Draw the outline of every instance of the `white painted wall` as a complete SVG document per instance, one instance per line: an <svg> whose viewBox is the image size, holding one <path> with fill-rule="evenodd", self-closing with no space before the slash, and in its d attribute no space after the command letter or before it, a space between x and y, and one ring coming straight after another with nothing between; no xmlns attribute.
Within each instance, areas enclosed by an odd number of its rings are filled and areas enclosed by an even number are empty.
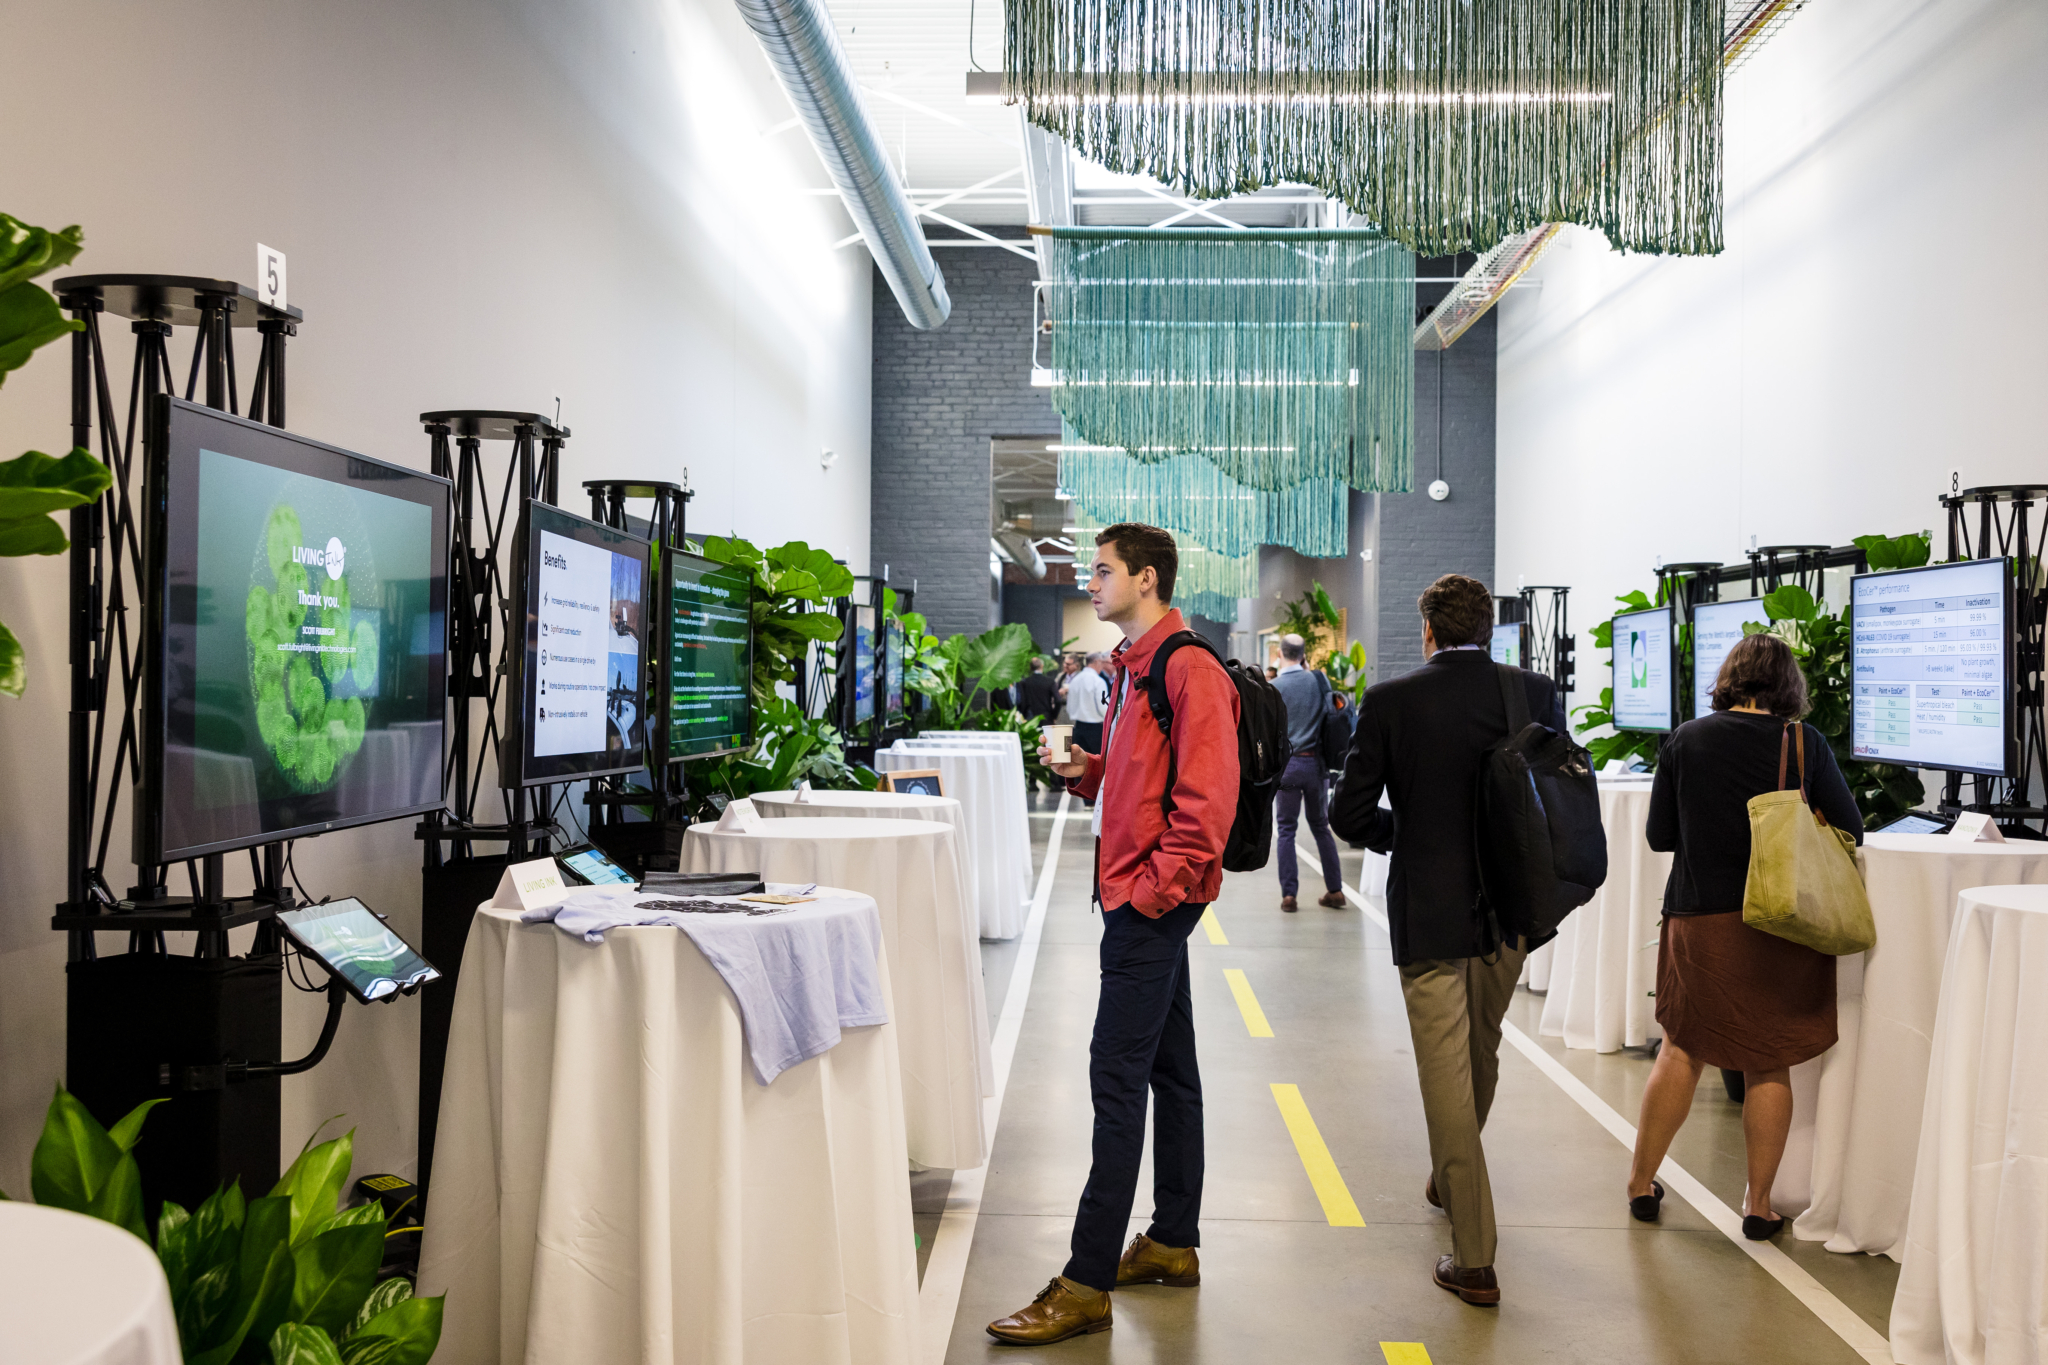
<svg viewBox="0 0 2048 1365"><path fill-rule="evenodd" d="M88 248L70 273L145 271L250 279L258 240L289 253L290 298L309 318L289 355L291 429L389 460L425 467L429 451L416 414L443 407L555 410L572 430L562 485L564 503L580 511L582 479L618 475L694 480L693 530L739 532L766 544L803 536L867 571L871 265L863 251L830 248L849 229L833 202L788 193L825 180L800 131L761 136L790 110L730 0L354 0L234 0L142 6L98 0L24 0L9 7L0 83L18 117L0 178L0 207L36 224L84 224ZM63 889L65 568L55 559L0 560L0 612L30 653L29 695L0 705L0 1185L25 1195L30 1149L63 1058L63 944L47 920ZM284 1148L339 1111L358 1129L358 1170L412 1171L416 1128L417 1006L350 1008L328 1062L284 1084ZM417 933L420 852L406 821L302 842L296 862L313 894L355 893ZM68 346L54 344L0 390L0 458L68 443ZM285 1053L297 1056L316 1037L322 1003L287 991ZM120 386L125 393L127 328L115 323ZM118 891L133 878L123 864L109 874Z"/></svg>
<svg viewBox="0 0 2048 1365"><path fill-rule="evenodd" d="M1579 702L1592 699L1607 678L1586 631L1608 615L1614 594L1651 585L1654 559L1739 561L1751 543L1845 543L1856 535L1943 528L1937 497L1959 472L1962 486L2048 481L2041 374L2048 370L2048 278L2031 266L2028 243L2048 217L2048 9L2030 0L1813 0L1727 87L1727 251L1713 259L1622 258L1593 233L1573 228L1500 308L1497 571L1505 592L1523 581L1573 586L1572 619L1581 641Z"/></svg>

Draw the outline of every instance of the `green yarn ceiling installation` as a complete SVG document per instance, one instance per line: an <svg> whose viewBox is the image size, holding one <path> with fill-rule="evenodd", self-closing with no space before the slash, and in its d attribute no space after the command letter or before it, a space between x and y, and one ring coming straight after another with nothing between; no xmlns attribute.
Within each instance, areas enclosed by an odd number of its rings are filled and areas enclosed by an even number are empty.
<svg viewBox="0 0 2048 1365"><path fill-rule="evenodd" d="M1004 91L1033 121L1112 171L1151 176L1194 198L1217 199L1284 182L1318 186L1396 240L1427 256L1486 249L1545 222L1575 222L1600 230L1620 250L1683 255L1715 254L1722 248L1721 95L1724 0L1118 0L1007 0Z"/></svg>
<svg viewBox="0 0 2048 1365"><path fill-rule="evenodd" d="M1090 445L1118 447L1139 463L1161 464L1179 455L1198 455L1240 484L1274 493L1320 479L1371 491L1407 491L1412 483L1414 259L1410 251L1373 233L1353 230L1297 230L1033 228L1046 244L1045 306L1051 329L1052 399L1064 419Z"/></svg>
<svg viewBox="0 0 2048 1365"><path fill-rule="evenodd" d="M1312 558L1342 557L1348 553L1348 489L1341 480L1314 479L1279 492L1264 492L1236 482L1202 457L1180 454L1152 464L1132 460L1118 448L1087 446L1069 425L1059 459L1059 486L1071 497L1079 515L1098 526L1133 520L1171 530L1180 543L1192 543L1232 559L1254 553L1261 544L1282 545Z"/></svg>
<svg viewBox="0 0 2048 1365"><path fill-rule="evenodd" d="M1236 620L1239 599L1258 597L1259 552L1255 546L1246 554L1236 556L1220 554L1177 537L1177 572L1171 603L1185 615L1198 614L1215 621L1228 622ZM1094 535L1103 525L1127 518L1096 518L1076 507L1076 547L1091 547L1080 554L1084 563L1092 550Z"/></svg>

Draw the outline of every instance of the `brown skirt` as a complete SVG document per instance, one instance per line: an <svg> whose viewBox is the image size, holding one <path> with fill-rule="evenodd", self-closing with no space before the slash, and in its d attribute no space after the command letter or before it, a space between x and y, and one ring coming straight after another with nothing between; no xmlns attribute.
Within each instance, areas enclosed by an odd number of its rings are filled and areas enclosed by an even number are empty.
<svg viewBox="0 0 2048 1365"><path fill-rule="evenodd" d="M1672 1042L1697 1061L1727 1070L1770 1071L1802 1063L1825 1052L1837 1039L1836 965L1833 957L1750 927L1739 912L1667 917L1663 923L1658 962L1656 1018Z"/></svg>

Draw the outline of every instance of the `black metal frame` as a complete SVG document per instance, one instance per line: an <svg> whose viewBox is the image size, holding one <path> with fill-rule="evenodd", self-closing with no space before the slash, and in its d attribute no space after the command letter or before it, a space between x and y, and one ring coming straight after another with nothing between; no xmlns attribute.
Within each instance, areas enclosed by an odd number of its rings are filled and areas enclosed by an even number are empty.
<svg viewBox="0 0 2048 1365"><path fill-rule="evenodd" d="M1519 590L1524 619L1530 623L1529 670L1550 676L1556 685L1560 701L1575 689L1576 677L1575 637L1568 632L1568 586L1525 586Z"/></svg>
<svg viewBox="0 0 2048 1365"><path fill-rule="evenodd" d="M2043 583L2040 561L2044 528L2031 516L2037 502L2048 501L2048 485L2002 485L1965 489L1940 499L1947 514L1947 562L2007 556L2015 566L2016 580L2011 584L2012 618L2010 676L2017 748L2014 774L2006 778L1972 776L1973 799L1965 803L1962 794L1963 773L1948 773L1940 810L1949 816L1966 810L1989 812L2007 829L2037 821L2048 831L2048 808L2035 800L2037 782L2048 781L2048 724L2044 724L2044 637L2048 637L2048 583ZM1977 510L1974 536L1968 510Z"/></svg>

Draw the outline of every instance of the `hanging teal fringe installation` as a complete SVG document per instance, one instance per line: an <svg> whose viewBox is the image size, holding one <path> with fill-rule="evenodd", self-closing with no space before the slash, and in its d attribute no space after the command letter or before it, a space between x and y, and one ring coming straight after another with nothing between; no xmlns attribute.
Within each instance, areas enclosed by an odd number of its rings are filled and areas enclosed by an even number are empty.
<svg viewBox="0 0 2048 1365"><path fill-rule="evenodd" d="M1177 536L1177 572L1171 603L1185 615L1199 614L1212 620L1230 622L1236 619L1239 599L1258 597L1259 555L1256 545L1243 555L1221 554ZM1077 544L1091 545L1095 531L1128 517L1097 517L1082 511L1076 503Z"/></svg>
<svg viewBox="0 0 2048 1365"><path fill-rule="evenodd" d="M1726 0L1203 0L1007 0L1004 91L1032 120L1110 170L1153 177L1194 198L1215 199L1285 182L1317 185L1392 238L1427 256L1487 250L1506 237L1548 222L1575 222L1600 230L1619 250L1688 255L1722 250L1722 49Z"/></svg>
<svg viewBox="0 0 2048 1365"><path fill-rule="evenodd" d="M1137 463L1160 465L1179 455L1197 455L1243 486L1276 493L1319 479L1371 491L1408 491L1412 480L1414 259L1409 251L1372 233L1344 230L1031 229L1049 237L1045 297L1051 330L1052 394L1055 407L1087 444L1121 448ZM1158 490L1169 496L1176 485L1170 477Z"/></svg>
<svg viewBox="0 0 2048 1365"><path fill-rule="evenodd" d="M1134 520L1173 531L1178 542L1191 542L1224 557L1242 557L1263 544L1286 546L1308 557L1339 558L1348 553L1348 489L1342 481L1314 479L1279 492L1266 492L1241 485L1200 456L1177 455L1155 463L1141 463L1112 448L1083 448L1077 431L1068 426L1059 462L1059 482L1081 515L1101 525Z"/></svg>

